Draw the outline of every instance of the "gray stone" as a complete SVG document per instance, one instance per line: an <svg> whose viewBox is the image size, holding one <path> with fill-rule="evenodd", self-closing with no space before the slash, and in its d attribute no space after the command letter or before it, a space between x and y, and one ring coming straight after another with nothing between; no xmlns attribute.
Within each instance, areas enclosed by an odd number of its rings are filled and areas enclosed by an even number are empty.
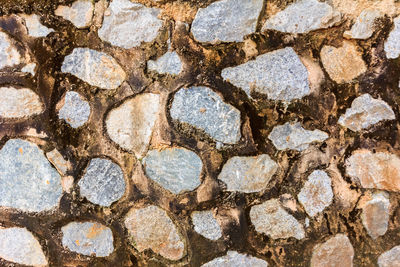
<svg viewBox="0 0 400 267"><path fill-rule="evenodd" d="M58 114L59 119L64 119L71 127L76 128L83 126L87 121L89 117L90 113L90 107L89 103L85 99L85 98L78 93L73 91L70 91L65 94L62 107L59 111Z"/></svg>
<svg viewBox="0 0 400 267"><path fill-rule="evenodd" d="M0 118L22 118L31 116L39 114L44 111L44 106L38 95L30 89L24 88L18 89L10 86L8 87L0 87L0 96L1 94L0 103Z"/></svg>
<svg viewBox="0 0 400 267"><path fill-rule="evenodd" d="M113 237L111 229L99 223L95 222L71 222L61 228L62 234L62 245L71 251L88 256L105 257L109 255L113 252L114 248L113 241Z"/></svg>
<svg viewBox="0 0 400 267"><path fill-rule="evenodd" d="M374 31L375 21L376 19L382 15L380 11L375 9L367 9L362 11L360 15L358 17L350 30L351 31L345 31L344 36L348 38L359 39L367 39L371 37Z"/></svg>
<svg viewBox="0 0 400 267"><path fill-rule="evenodd" d="M168 148L161 150L150 150L142 161L145 168L145 172L148 177L156 182L166 189L175 194L178 194L184 191L192 191L200 185L200 176L202 168L202 162L199 156L195 153L189 150L182 148Z"/></svg>
<svg viewBox="0 0 400 267"><path fill-rule="evenodd" d="M212 240L216 240L222 237L222 233L221 228L218 222L215 218L212 211L208 210L209 211L196 211L191 214L192 221L194 226L194 230L201 235L207 238Z"/></svg>
<svg viewBox="0 0 400 267"><path fill-rule="evenodd" d="M92 21L93 16L94 12L94 5L92 0L79 0L72 3L71 7L67 6L59 6L55 11L55 15L60 16L69 21L77 28L84 28L89 27Z"/></svg>
<svg viewBox="0 0 400 267"><path fill-rule="evenodd" d="M238 191L247 193L258 192L265 188L272 177L278 169L278 164L267 155L263 154L253 157L242 157L236 156L229 159L223 167L218 177L218 179L227 184L227 191Z"/></svg>
<svg viewBox="0 0 400 267"><path fill-rule="evenodd" d="M235 67L229 67L222 70L221 75L225 80L242 89L246 92L250 98L253 91L262 94L267 95L268 99L275 100L280 100L289 102L295 99L300 99L311 92L310 90L307 70L291 46L286 48L280 49L258 56L255 60L251 60L245 63Z"/></svg>
<svg viewBox="0 0 400 267"><path fill-rule="evenodd" d="M169 51L162 56L156 60L150 60L147 62L147 66L150 71L154 71L159 73L162 74L168 74L175 75L179 74L182 69L182 63L178 55L175 51L171 52Z"/></svg>
<svg viewBox="0 0 400 267"><path fill-rule="evenodd" d="M29 35L33 37L45 37L50 33L54 31L54 30L45 26L40 23L40 18L38 15L34 14L29 15L25 14L19 14L19 16L23 18L25 20L25 24Z"/></svg>
<svg viewBox="0 0 400 267"><path fill-rule="evenodd" d="M43 152L36 144L20 139L9 139L0 151L0 206L15 208L28 212L38 212L50 210L57 206L62 195L61 178L57 171L53 168L46 158Z"/></svg>
<svg viewBox="0 0 400 267"><path fill-rule="evenodd" d="M294 123L288 122L282 125L275 126L271 132L268 137L272 142L277 149L282 150L290 149L293 150L302 151L308 148L312 143L317 142L322 142L328 138L328 134L322 131L318 130L314 130L312 131L304 129L299 122Z"/></svg>
<svg viewBox="0 0 400 267"><path fill-rule="evenodd" d="M228 251L226 255L221 257L216 258L211 261L206 263L201 266L204 267L235 267L233 266L242 267L267 267L268 263L264 260L249 255L243 254L241 254L235 251Z"/></svg>
<svg viewBox="0 0 400 267"><path fill-rule="evenodd" d="M161 9L155 8L150 8L138 3L133 3L128 0L113 0L106 11L105 14L102 27L98 30L98 34L101 39L110 43L113 45L128 49L139 46L143 42L152 42L156 37L163 23L158 17Z"/></svg>
<svg viewBox="0 0 400 267"><path fill-rule="evenodd" d="M62 72L71 74L88 83L93 86L99 87L103 89L115 89L120 86L126 77L126 73L117 62L114 58L105 53L87 48L74 48L73 52L65 57L61 69Z"/></svg>
<svg viewBox="0 0 400 267"><path fill-rule="evenodd" d="M399 57L400 53L400 15L393 20L394 27L392 31L390 33L385 43L384 44L384 50L386 53L386 57L390 59L393 59Z"/></svg>
<svg viewBox="0 0 400 267"><path fill-rule="evenodd" d="M2 69L6 67L12 67L21 63L22 59L21 55L13 44L11 38L5 33L1 31L0 32L0 69Z"/></svg>
<svg viewBox="0 0 400 267"><path fill-rule="evenodd" d="M240 112L230 104L224 103L220 96L209 88L202 86L198 87L193 87L187 88L182 88L175 94L170 112L172 119L177 120L181 122L190 124L197 128L203 130L215 140L228 144L235 144L241 139L240 124Z"/></svg>
<svg viewBox="0 0 400 267"><path fill-rule="evenodd" d="M35 74L36 63L28 63L28 64L24 66L21 70L22 72L29 73L30 73L33 77Z"/></svg>
<svg viewBox="0 0 400 267"><path fill-rule="evenodd" d="M378 263L379 267L396 267L400 266L400 246L396 246L391 249L381 254L378 259Z"/></svg>
<svg viewBox="0 0 400 267"><path fill-rule="evenodd" d="M386 192L379 192L373 194L371 199L364 204L362 208L362 212L361 216L362 222L368 233L373 239L375 239L385 234L388 228L389 214L390 203L389 196Z"/></svg>
<svg viewBox="0 0 400 267"><path fill-rule="evenodd" d="M191 31L195 39L200 42L208 42L212 43L223 42L239 42L243 41L245 36L256 31L257 22L260 12L263 7L263 0L221 0L215 2L204 8L199 9L192 24Z"/></svg>
<svg viewBox="0 0 400 267"><path fill-rule="evenodd" d="M103 206L110 206L114 202L120 199L125 194L125 182L123 173L120 166L108 159L97 158L93 158L90 162L82 179L78 183L80 190L80 194L85 197L91 202Z"/></svg>
<svg viewBox="0 0 400 267"><path fill-rule="evenodd" d="M313 250L311 261L311 267L331 266L334 267L352 267L353 265L354 249L347 236L343 234L338 234L329 239L325 242L321 244L316 245Z"/></svg>

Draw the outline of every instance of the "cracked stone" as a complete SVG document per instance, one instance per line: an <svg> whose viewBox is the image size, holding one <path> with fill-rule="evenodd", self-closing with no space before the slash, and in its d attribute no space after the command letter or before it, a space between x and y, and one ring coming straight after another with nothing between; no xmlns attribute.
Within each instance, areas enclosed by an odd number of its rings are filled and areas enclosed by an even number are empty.
<svg viewBox="0 0 400 267"><path fill-rule="evenodd" d="M375 29L375 20L381 16L382 15L380 11L379 10L371 9L367 9L362 11L360 15L357 18L350 31L346 31L343 36L347 38L360 39L367 39L371 37Z"/></svg>
<svg viewBox="0 0 400 267"><path fill-rule="evenodd" d="M47 153L46 154L47 159L49 160L58 171L61 175L65 175L68 170L71 169L71 165L70 162L65 160L61 154L57 149L53 149L53 150Z"/></svg>
<svg viewBox="0 0 400 267"><path fill-rule="evenodd" d="M400 246L396 246L391 249L381 254L378 259L378 263L379 267L395 267L400 266Z"/></svg>
<svg viewBox="0 0 400 267"><path fill-rule="evenodd" d="M393 28L384 44L384 50L388 59L394 59L400 56L400 51L400 15L393 20L394 28Z"/></svg>
<svg viewBox="0 0 400 267"><path fill-rule="evenodd" d="M70 91L65 94L63 101L62 106L58 113L59 119L64 119L71 127L76 128L83 126L87 121L91 112L89 103L85 99L85 98L78 93L73 91Z"/></svg>
<svg viewBox="0 0 400 267"><path fill-rule="evenodd" d="M385 234L388 228L389 214L390 203L389 196L386 192L379 192L373 194L370 200L365 203L362 208L362 215L361 213L362 222L369 235L374 239Z"/></svg>
<svg viewBox="0 0 400 267"><path fill-rule="evenodd" d="M313 250L311 261L311 267L331 266L332 267L352 267L353 265L354 249L347 236L343 234L338 234L329 239L325 242L321 244L316 245Z"/></svg>
<svg viewBox="0 0 400 267"><path fill-rule="evenodd" d="M10 37L5 33L1 31L0 32L0 69L2 69L6 67L12 67L21 63L22 59L21 55L13 44L13 43Z"/></svg>
<svg viewBox="0 0 400 267"><path fill-rule="evenodd" d="M208 210L209 211L196 211L191 214L192 221L194 226L194 230L201 235L209 239L213 240L217 240L222 237L222 233L221 228L218 222L215 218L212 211Z"/></svg>
<svg viewBox="0 0 400 267"><path fill-rule="evenodd" d="M44 106L38 95L30 89L24 88L18 89L10 86L8 87L0 87L0 95L2 96L0 99L0 118L22 118L31 116L39 114L44 111Z"/></svg>
<svg viewBox="0 0 400 267"><path fill-rule="evenodd" d="M94 12L94 3L90 0L79 0L72 3L71 7L67 6L59 6L55 11L55 15L60 16L69 21L76 27L82 29L80 28L85 28L89 27L92 21L93 16Z"/></svg>
<svg viewBox="0 0 400 267"><path fill-rule="evenodd" d="M54 32L54 29L50 28L47 27L41 24L39 15L33 14L29 15L25 14L19 14L20 18L21 17L25 20L25 24L29 35L33 37L46 37L49 33Z"/></svg>
<svg viewBox="0 0 400 267"><path fill-rule="evenodd" d="M178 75L182 69L182 63L178 55L175 51L171 52L168 52L156 60L150 60L147 62L147 66L150 71L154 71L157 72L161 74L165 74Z"/></svg>
<svg viewBox="0 0 400 267"><path fill-rule="evenodd" d="M226 255L221 257L216 258L211 261L206 263L201 266L204 267L224 267L241 266L246 267L244 266L259 267L267 267L268 263L264 260L248 255L239 253L235 251L228 251Z"/></svg>

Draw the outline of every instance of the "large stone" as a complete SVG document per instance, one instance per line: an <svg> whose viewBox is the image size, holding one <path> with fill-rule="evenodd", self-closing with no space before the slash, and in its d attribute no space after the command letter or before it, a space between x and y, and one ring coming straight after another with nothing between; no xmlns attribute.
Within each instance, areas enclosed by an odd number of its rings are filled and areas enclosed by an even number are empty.
<svg viewBox="0 0 400 267"><path fill-rule="evenodd" d="M26 88L17 89L17 88L9 86L10 87L0 87L0 118L22 118L31 116L42 113L44 110L44 106L38 95L30 89Z"/></svg>
<svg viewBox="0 0 400 267"><path fill-rule="evenodd" d="M36 144L20 139L9 139L0 151L0 206L15 208L28 212L38 212L52 209L57 206L62 195L61 178L57 171L53 168L46 158L43 152Z"/></svg>
<svg viewBox="0 0 400 267"><path fill-rule="evenodd" d="M338 123L343 126L353 131L360 131L369 127L381 121L388 120L393 120L396 118L394 113L392 109L385 101L378 99L374 99L368 94L364 94L353 100L350 108L347 109L345 113L339 119Z"/></svg>
<svg viewBox="0 0 400 267"><path fill-rule="evenodd" d="M26 228L13 227L11 228L0 228L0 257L6 260L14 263L32 266L47 266L48 262L42 250L42 248L38 241Z"/></svg>
<svg viewBox="0 0 400 267"><path fill-rule="evenodd" d="M344 36L348 38L359 39L367 39L371 37L374 31L375 27L375 20L382 15L380 11L375 9L367 9L362 11L360 15L357 18L350 31L345 31Z"/></svg>
<svg viewBox="0 0 400 267"><path fill-rule="evenodd" d="M229 159L223 167L218 177L218 179L227 184L227 191L238 191L247 193L258 192L264 189L272 177L278 169L278 164L267 155L263 154L255 157L242 157L236 156Z"/></svg>
<svg viewBox="0 0 400 267"><path fill-rule="evenodd" d="M329 239L325 242L321 244L316 245L313 250L311 261L311 267L319 267L323 266L336 267L352 267L353 265L354 250L347 236L343 234L338 234Z"/></svg>
<svg viewBox="0 0 400 267"><path fill-rule="evenodd" d="M55 15L60 16L69 21L77 28L84 28L89 27L92 21L93 16L94 12L94 3L90 0L79 0L72 3L71 7L67 6L59 6L55 11Z"/></svg>
<svg viewBox="0 0 400 267"><path fill-rule="evenodd" d="M6 67L12 67L21 63L22 59L22 56L14 45L10 37L5 33L1 31L0 32L0 69L2 69Z"/></svg>
<svg viewBox="0 0 400 267"><path fill-rule="evenodd" d="M255 60L251 60L245 63L235 67L229 67L222 70L221 75L225 80L242 89L251 97L252 92L263 94L272 100L280 100L289 102L295 99L299 99L310 93L310 90L307 70L291 46L286 48L280 49L258 56Z"/></svg>
<svg viewBox="0 0 400 267"><path fill-rule="evenodd" d="M267 267L268 263L264 260L249 255L243 254L241 254L235 251L228 251L226 255L221 257L216 258L211 261L206 263L201 266L204 267L231 267L235 266L250 267Z"/></svg>
<svg viewBox="0 0 400 267"><path fill-rule="evenodd" d="M240 112L233 106L224 102L219 95L207 87L202 86L198 87L182 88L175 94L170 111L172 119L177 120L181 122L190 124L197 128L203 130L214 139L217 141L228 144L234 144L238 142L241 136L240 127Z"/></svg>
<svg viewBox="0 0 400 267"><path fill-rule="evenodd" d="M85 98L78 93L73 91L70 91L65 94L63 101L62 106L58 113L59 119L64 119L71 127L76 128L83 126L87 121L89 117L91 109L89 103L85 99Z"/></svg>
<svg viewBox="0 0 400 267"><path fill-rule="evenodd" d="M385 234L388 228L389 214L390 203L389 196L386 192L379 192L373 194L370 200L365 203L362 208L362 215L361 213L362 222L367 231L370 236L374 239Z"/></svg>
<svg viewBox="0 0 400 267"><path fill-rule="evenodd" d="M81 254L89 256L104 257L109 255L113 252L114 248L113 241L113 237L111 229L99 223L95 222L71 222L61 228L62 234L62 245L71 251Z"/></svg>
<svg viewBox="0 0 400 267"><path fill-rule="evenodd" d="M142 162L144 166L146 175L151 179L155 181L163 187L175 194L178 194L184 191L192 191L200 185L200 176L202 168L202 162L199 156L195 153L184 148L167 148L162 150L150 150Z"/></svg>
<svg viewBox="0 0 400 267"><path fill-rule="evenodd" d="M242 42L245 36L256 31L257 22L260 12L263 7L263 0L221 0L215 2L204 8L200 8L197 13L191 27L191 31L195 39L200 42L208 42L212 43L223 42Z"/></svg>
<svg viewBox="0 0 400 267"><path fill-rule="evenodd" d="M393 20L394 27L392 31L390 33L385 43L384 44L384 50L386 53L386 57L390 59L393 59L399 57L400 53L400 15Z"/></svg>
<svg viewBox="0 0 400 267"><path fill-rule="evenodd" d="M180 260L185 254L185 245L179 234L176 226L164 210L156 206L149 206L144 208L134 208L130 210L125 219L125 225L136 249L140 252L142 252L147 249L151 249L154 252L170 260Z"/></svg>
<svg viewBox="0 0 400 267"><path fill-rule="evenodd" d="M65 73L69 73L88 83L93 86L99 87L103 89L115 89L120 86L126 77L126 73L117 62L114 58L105 53L87 48L74 48L73 52L65 57L60 70Z"/></svg>
<svg viewBox="0 0 400 267"><path fill-rule="evenodd" d="M128 0L113 0L106 11L103 22L102 27L98 30L98 34L101 39L110 43L113 45L128 49L139 46L143 42L152 42L157 36L159 30L163 23L158 17L161 9L155 8L150 8L138 3L133 3Z"/></svg>
<svg viewBox="0 0 400 267"><path fill-rule="evenodd" d="M50 33L54 31L52 28L49 28L41 24L39 15L33 14L29 15L25 14L19 14L20 18L21 17L25 20L25 24L29 35L33 37L45 37Z"/></svg>
<svg viewBox="0 0 400 267"><path fill-rule="evenodd" d="M179 74L182 69L182 63L178 55L175 51L171 52L169 51L162 56L156 60L149 60L147 63L148 70L157 72L161 74L168 74L175 75Z"/></svg>
<svg viewBox="0 0 400 267"><path fill-rule="evenodd" d="M378 259L378 263L379 267L396 267L400 266L400 246L396 246L391 249L381 254Z"/></svg>
<svg viewBox="0 0 400 267"><path fill-rule="evenodd" d="M201 235L207 238L212 240L216 240L220 238L222 234L221 228L218 222L215 218L212 211L208 210L209 211L196 211L191 214L192 221L194 226L194 230Z"/></svg>
<svg viewBox="0 0 400 267"><path fill-rule="evenodd" d="M139 158L143 157L147 150L156 120L157 120L160 107L160 100L158 94L144 93L127 100L120 105L109 112L106 119L106 126L107 132L111 139L112 140L124 149L134 153Z"/></svg>

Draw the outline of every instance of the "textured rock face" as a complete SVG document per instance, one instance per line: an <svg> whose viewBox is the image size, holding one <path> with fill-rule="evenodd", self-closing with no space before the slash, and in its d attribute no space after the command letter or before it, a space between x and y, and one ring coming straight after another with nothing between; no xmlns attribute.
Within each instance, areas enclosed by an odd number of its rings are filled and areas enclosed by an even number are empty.
<svg viewBox="0 0 400 267"><path fill-rule="evenodd" d="M375 27L375 20L382 15L380 11L379 10L371 9L365 9L367 10L363 10L356 20L350 31L346 31L344 34L345 37L356 39L367 39L371 37L374 31Z"/></svg>
<svg viewBox="0 0 400 267"><path fill-rule="evenodd" d="M202 265L202 267L221 267L242 266L263 267L267 267L268 263L267 262L263 260L249 255L241 254L235 251L228 251L226 255L221 257L216 258L213 260Z"/></svg>
<svg viewBox="0 0 400 267"><path fill-rule="evenodd" d="M5 33L1 31L0 32L0 69L2 69L6 67L11 67L19 64L22 60L21 55L13 44L9 36Z"/></svg>
<svg viewBox="0 0 400 267"><path fill-rule="evenodd" d="M400 266L400 246L396 246L391 249L387 251L380 255L378 259L378 263L379 267L393 267Z"/></svg>
<svg viewBox="0 0 400 267"><path fill-rule="evenodd" d="M370 236L374 239L385 234L388 228L389 212L390 202L388 193L383 192L372 194L372 198L368 201L367 201L363 207L362 215L361 216L363 224L367 231Z"/></svg>
<svg viewBox="0 0 400 267"><path fill-rule="evenodd" d="M178 232L178 230L175 225L164 210L161 209L156 206L149 206L145 208L136 209L134 208L130 210L125 219L125 225L131 237L132 237L135 248L140 252L144 251L146 249L150 249L164 257L171 260L179 260L186 254L185 245Z"/></svg>
<svg viewBox="0 0 400 267"><path fill-rule="evenodd" d="M259 14L263 6L263 0L221 0L211 4L205 8L200 8L198 11L192 24L191 31L195 39L200 42L209 42L213 43L222 42L242 42L245 36L254 32L255 32Z"/></svg>
<svg viewBox="0 0 400 267"><path fill-rule="evenodd" d="M54 30L45 26L41 24L39 15L33 14L29 15L25 14L20 14L19 16L23 18L25 20L25 24L29 35L33 37L45 37L50 33L54 31Z"/></svg>
<svg viewBox="0 0 400 267"><path fill-rule="evenodd" d="M238 191L248 193L257 192L262 190L265 188L272 177L278 169L277 163L271 159L268 155L265 154L254 157L240 157L236 156L229 159L223 167L218 177L218 179L227 184L227 191Z"/></svg>
<svg viewBox="0 0 400 267"><path fill-rule="evenodd" d="M255 60L251 60L245 63L235 67L229 67L222 70L221 75L225 80L242 89L246 92L249 97L252 91L265 95L272 100L280 100L289 102L295 99L299 99L310 93L310 90L307 70L291 46L277 50L258 56Z"/></svg>
<svg viewBox="0 0 400 267"><path fill-rule="evenodd" d="M64 103L58 113L59 119L64 119L71 127L76 128L80 127L86 123L89 117L90 113L90 106L88 102L77 92L70 91L66 93L66 94L63 100Z"/></svg>
<svg viewBox="0 0 400 267"><path fill-rule="evenodd" d="M392 59L397 58L400 54L400 41L399 43L400 37L400 17L396 17L393 21L394 27L392 31L390 33L384 45L384 51L386 52L386 56L387 58Z"/></svg>
<svg viewBox="0 0 400 267"><path fill-rule="evenodd" d="M221 228L218 222L215 218L212 211L208 210L209 211L196 211L191 214L191 218L194 226L194 230L201 235L207 238L212 240L216 240L222 237L222 233Z"/></svg>
<svg viewBox="0 0 400 267"><path fill-rule="evenodd" d="M334 267L352 267L353 265L354 249L347 236L343 234L338 234L333 237L329 239L325 242L314 247L311 262L311 267L329 266Z"/></svg>
<svg viewBox="0 0 400 267"><path fill-rule="evenodd" d="M36 144L20 139L12 139L7 141L0 151L0 205L2 206L14 208L29 212L38 212L52 209L57 206L62 194L61 179L59 174L49 163L43 153Z"/></svg>
<svg viewBox="0 0 400 267"><path fill-rule="evenodd" d="M217 141L228 144L234 144L238 142L241 136L240 127L240 112L234 107L223 102L220 96L209 88L205 87L192 87L180 89L175 95L170 111L172 119L177 120L181 122L190 124L204 131Z"/></svg>
<svg viewBox="0 0 400 267"><path fill-rule="evenodd" d="M94 6L91 0L80 0L73 2L71 6L59 6L55 11L55 15L60 16L69 21L77 28L85 28L90 26L93 16Z"/></svg>
<svg viewBox="0 0 400 267"><path fill-rule="evenodd" d="M42 113L44 109L44 107L38 95L30 89L24 88L19 89L9 86L11 87L0 87L0 96L1 94L0 103L0 118L22 118L31 116Z"/></svg>
<svg viewBox="0 0 400 267"><path fill-rule="evenodd" d="M150 60L147 62L147 66L149 70L159 72L157 73L163 74L167 74L176 75L180 73L182 69L182 63L177 53L175 52L168 52L156 60Z"/></svg>

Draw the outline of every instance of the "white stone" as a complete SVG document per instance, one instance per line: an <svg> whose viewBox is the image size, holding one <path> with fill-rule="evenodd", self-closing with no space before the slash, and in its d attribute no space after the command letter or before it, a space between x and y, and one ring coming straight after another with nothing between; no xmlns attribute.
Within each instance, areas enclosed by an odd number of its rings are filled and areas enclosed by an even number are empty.
<svg viewBox="0 0 400 267"><path fill-rule="evenodd" d="M93 16L94 12L94 5L92 0L79 0L72 3L71 7L67 6L59 6L55 11L55 15L60 16L69 21L77 28L84 28L89 27L92 21Z"/></svg>
<svg viewBox="0 0 400 267"><path fill-rule="evenodd" d="M334 267L352 267L353 265L354 249L347 236L343 234L337 234L333 237L332 237L322 244L318 244L314 247L311 260L311 267L331 266Z"/></svg>
<svg viewBox="0 0 400 267"><path fill-rule="evenodd" d="M384 50L386 53L386 57L389 59L393 59L399 57L400 53L400 15L393 20L394 27L392 31L390 33L385 43L384 44Z"/></svg>
<svg viewBox="0 0 400 267"><path fill-rule="evenodd" d="M48 159L58 171L61 175L65 175L68 170L71 169L71 165L70 162L66 161L61 154L57 149L53 149L53 150L45 154Z"/></svg>
<svg viewBox="0 0 400 267"><path fill-rule="evenodd" d="M386 192L379 192L373 194L371 199L365 203L365 204L362 208L362 215L361 213L362 222L368 233L373 239L375 239L385 234L388 228L389 214L390 203L389 196Z"/></svg>
<svg viewBox="0 0 400 267"><path fill-rule="evenodd" d="M207 238L212 240L216 240L222 237L222 233L221 228L218 222L215 218L212 211L210 210L206 210L208 211L196 211L191 214L192 221L194 226L194 230L201 235Z"/></svg>
<svg viewBox="0 0 400 267"><path fill-rule="evenodd" d="M30 73L33 77L35 74L36 63L28 63L28 64L24 66L21 70L23 72Z"/></svg>
<svg viewBox="0 0 400 267"><path fill-rule="evenodd" d="M162 56L156 60L149 60L147 63L148 70L157 72L161 74L165 74L178 75L182 69L182 63L178 55L175 51L171 52L169 51Z"/></svg>
<svg viewBox="0 0 400 267"><path fill-rule="evenodd" d="M38 95L30 89L24 88L19 89L9 86L11 87L0 87L0 118L22 118L31 116L39 114L44 111L44 106Z"/></svg>
<svg viewBox="0 0 400 267"><path fill-rule="evenodd" d="M228 251L226 255L221 257L216 258L211 261L206 263L201 266L204 267L235 267L233 266L240 267L267 267L268 263L264 260L248 255L239 253L235 251Z"/></svg>
<svg viewBox="0 0 400 267"><path fill-rule="evenodd" d="M85 98L78 93L73 91L68 91L65 95L63 102L64 102L61 108L58 113L59 119L64 119L71 127L76 128L83 126L87 121L89 117L91 111L89 103L85 99Z"/></svg>
<svg viewBox="0 0 400 267"><path fill-rule="evenodd" d="M400 246L396 246L391 249L381 254L378 259L378 263L379 267L396 267L400 266Z"/></svg>
<svg viewBox="0 0 400 267"><path fill-rule="evenodd" d="M21 63L22 59L21 55L13 44L10 37L5 33L1 31L0 32L0 69L2 69L6 67L12 67Z"/></svg>
<svg viewBox="0 0 400 267"><path fill-rule="evenodd" d="M374 31L375 21L378 18L382 15L380 11L375 9L367 9L362 11L360 15L357 18L350 31L346 31L344 34L345 37L356 39L367 39L371 37Z"/></svg>
<svg viewBox="0 0 400 267"><path fill-rule="evenodd" d="M25 20L25 24L29 35L33 37L45 37L50 33L54 31L52 28L49 28L41 24L39 15L33 14L29 15L25 14L19 14L20 18L21 17Z"/></svg>

